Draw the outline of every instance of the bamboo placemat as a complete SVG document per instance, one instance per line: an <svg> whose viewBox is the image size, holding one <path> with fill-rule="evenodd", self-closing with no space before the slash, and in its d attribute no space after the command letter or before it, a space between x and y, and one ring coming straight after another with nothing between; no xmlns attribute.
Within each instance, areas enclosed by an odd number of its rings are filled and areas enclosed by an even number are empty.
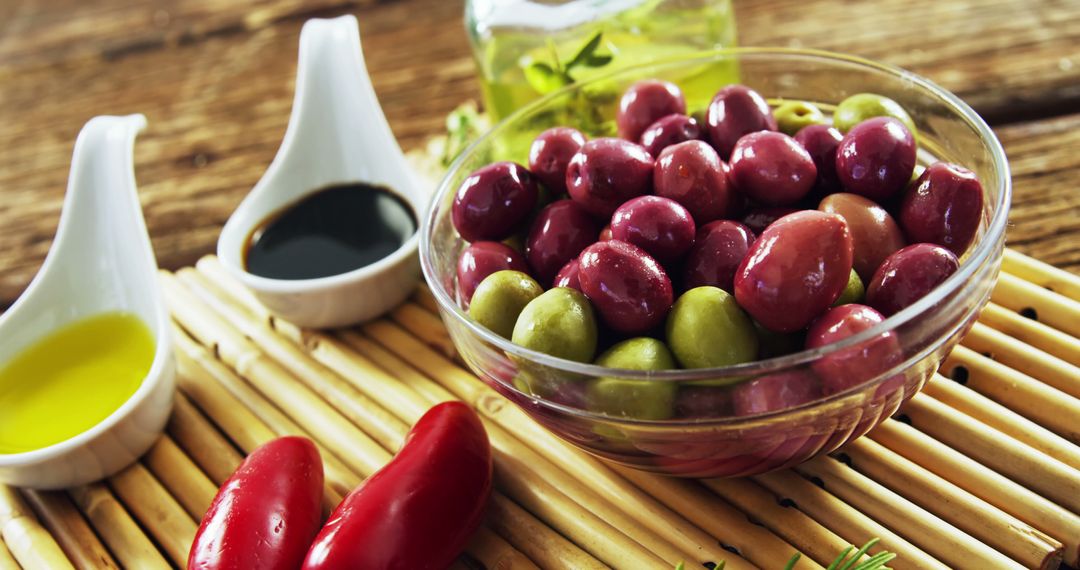
<svg viewBox="0 0 1080 570"><path fill-rule="evenodd" d="M671 568L683 560L690 569L724 560L729 568L782 568L794 551L804 553L796 568L821 568L846 546L881 537L873 552L886 549L898 554L892 568L1054 568L1080 560L1080 278L1009 250L990 306L924 391L873 432L833 454L790 470L735 480L676 480L609 466L554 438L460 365L426 288L383 319L354 329L334 332L305 331L270 317L248 292L227 277L213 256L161 279L174 317L179 393L166 433L141 461L103 482L59 492L18 491L0 486L0 568L163 568L183 565L198 523L218 487L252 448L280 434L303 434L318 442L326 467L325 509L390 459L410 425L435 402L456 398L471 402L484 418L495 451L496 483L488 517L458 564L458 568Z"/></svg>

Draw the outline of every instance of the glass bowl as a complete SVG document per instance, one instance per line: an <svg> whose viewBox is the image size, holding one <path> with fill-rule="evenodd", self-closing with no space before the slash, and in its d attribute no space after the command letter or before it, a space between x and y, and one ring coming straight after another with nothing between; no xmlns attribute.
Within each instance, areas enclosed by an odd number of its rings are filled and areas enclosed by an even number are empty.
<svg viewBox="0 0 1080 570"><path fill-rule="evenodd" d="M1000 267L1011 189L1007 162L1002 147L984 121L961 100L927 80L900 69L849 56L807 50L750 48L714 51L626 69L566 88L528 105L501 122L458 158L440 184L421 231L422 269L461 359L482 379L555 434L600 458L634 468L685 477L743 476L787 467L833 450L872 429L920 389L971 325L988 299ZM520 347L476 324L458 304L455 281L457 259L465 244L452 227L449 210L457 187L472 171L497 159L527 163L528 142L544 129L558 125L575 126L591 136L609 136L619 94L634 81L646 78L668 79L685 88L690 112L704 107L713 93L736 77L774 103L781 98L811 101L828 111L849 95L866 91L884 94L904 106L917 124L921 164L942 160L958 163L976 172L986 191L983 219L972 248L962 258L959 270L930 294L871 329L828 346L734 366L649 372L613 369L561 359ZM873 358L882 339L890 339L893 366L864 366L872 375L844 380L847 388L799 406L751 415L734 415L731 405L734 387L749 382L762 391L791 380L818 381L831 360ZM604 377L669 385L662 391L670 400L673 417L657 421L590 410L588 386Z"/></svg>

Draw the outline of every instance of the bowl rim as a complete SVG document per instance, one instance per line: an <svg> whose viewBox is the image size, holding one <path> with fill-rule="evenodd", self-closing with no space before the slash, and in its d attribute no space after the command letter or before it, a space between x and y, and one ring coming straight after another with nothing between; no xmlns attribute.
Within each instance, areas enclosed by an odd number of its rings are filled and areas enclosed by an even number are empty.
<svg viewBox="0 0 1080 570"><path fill-rule="evenodd" d="M822 50L779 47L735 47L697 52L631 66L575 83L535 100L510 114L462 151L446 171L431 197L420 232L420 258L423 275L444 316L450 317L487 343L510 355L532 361L561 372L592 377L616 376L622 379L675 382L700 380L704 377L721 378L766 374L805 364L892 331L927 312L930 308L958 289L986 264L1002 241L1007 223L1012 187L1008 161L1001 143L986 122L963 100L928 79L893 65L876 62L861 57ZM855 66L889 75L918 87L935 97L976 132L988 151L999 182L993 214L986 227L986 232L954 273L928 295L867 330L838 342L777 357L722 367L652 371L611 368L559 358L517 345L477 324L458 306L435 273L431 244L439 205L452 191L451 180L477 148L506 130L515 123L556 99L589 85L623 76L631 76L650 69L662 69L673 65L729 57L738 59L744 56L799 56ZM700 419L715 421L726 417L669 420L639 420L563 405L520 390L506 382L500 382L523 396L569 413L611 421L648 424L696 423ZM897 372L890 370L872 379L832 395L814 400L802 405L766 413L729 418L741 420L789 413L839 398L850 392L884 380Z"/></svg>

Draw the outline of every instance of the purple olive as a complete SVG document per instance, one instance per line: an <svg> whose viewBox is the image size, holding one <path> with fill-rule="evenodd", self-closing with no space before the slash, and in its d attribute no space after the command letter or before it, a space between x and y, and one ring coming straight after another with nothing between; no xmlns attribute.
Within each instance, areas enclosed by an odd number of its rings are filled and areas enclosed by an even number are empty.
<svg viewBox="0 0 1080 570"><path fill-rule="evenodd" d="M644 250L660 263L667 263L676 261L684 255L694 242L696 227L693 219L688 210L678 203L670 199L657 196L642 196L627 201L614 212L610 226L612 239L626 242L637 246Z"/></svg>
<svg viewBox="0 0 1080 570"><path fill-rule="evenodd" d="M622 96L616 118L619 136L630 141L638 141L645 129L661 118L673 114L686 114L686 102L680 89L672 83L658 80L643 80L632 85Z"/></svg>
<svg viewBox="0 0 1080 570"><path fill-rule="evenodd" d="M533 275L541 285L549 286L557 272L569 261L577 257L584 248L595 241L601 225L575 201L565 199L554 202L543 209L534 221L526 240L525 255Z"/></svg>
<svg viewBox="0 0 1080 570"><path fill-rule="evenodd" d="M740 306L764 327L777 332L791 332L804 328L831 305L845 288L852 268L853 244L846 222L838 215L806 210L783 217L768 227L753 244L737 271L734 280L735 296Z"/></svg>
<svg viewBox="0 0 1080 570"><path fill-rule="evenodd" d="M553 194L560 194L566 192L566 170L571 159L582 147L586 142L585 136L578 130L566 127L555 127L547 130L538 135L530 147L529 160L529 169Z"/></svg>
<svg viewBox="0 0 1080 570"><path fill-rule="evenodd" d="M790 214L800 211L799 209L788 207L766 207L752 210L742 217L741 222L753 231L755 235L759 235L770 225L777 220Z"/></svg>
<svg viewBox="0 0 1080 570"><path fill-rule="evenodd" d="M982 186L974 173L968 169L948 163L939 162L929 166L906 193L899 209L899 219L906 235L913 242L933 243L947 248L958 256L963 255L975 236L982 218L984 194Z"/></svg>
<svg viewBox="0 0 1080 570"><path fill-rule="evenodd" d="M660 154L656 162L654 185L656 195L674 200L686 208L699 225L730 216L735 209L735 194L730 184L725 167L714 149L702 141L693 140L666 147Z"/></svg>
<svg viewBox="0 0 1080 570"><path fill-rule="evenodd" d="M906 245L904 237L896 223L886 210L873 201L858 195L847 193L836 193L828 196L820 203L818 210L839 215L847 222L854 246L854 258L853 267L864 283L869 281L880 264L890 255Z"/></svg>
<svg viewBox="0 0 1080 570"><path fill-rule="evenodd" d="M486 240L497 241L505 239L515 232L531 213L538 200L538 185L535 178L524 166L511 162L499 162L477 169L463 181L455 195L451 212L453 224L463 239L470 242Z"/></svg>
<svg viewBox="0 0 1080 570"><path fill-rule="evenodd" d="M694 118L680 114L672 114L658 120L651 125L642 133L639 142L654 158L666 147L690 140L700 140L704 137L701 127Z"/></svg>
<svg viewBox="0 0 1080 570"><path fill-rule="evenodd" d="M559 271L556 275L553 282L553 287L566 287L581 291L581 288L578 275L580 267L578 259L574 258L566 263Z"/></svg>
<svg viewBox="0 0 1080 570"><path fill-rule="evenodd" d="M734 415L749 415L770 412L794 407L813 401L821 396L821 388L818 380L810 370L796 369L773 373L741 383L733 387L731 396Z"/></svg>
<svg viewBox="0 0 1080 570"><path fill-rule="evenodd" d="M830 126L817 124L804 127L795 134L794 138L810 155L814 162L817 171L816 190L821 194L825 195L840 191L840 184L836 172L836 154L843 136L840 131Z"/></svg>
<svg viewBox="0 0 1080 570"><path fill-rule="evenodd" d="M843 138L837 150L836 165L837 176L845 190L883 203L903 189L910 181L916 162L916 143L910 131L898 120L890 117L874 117L856 125Z"/></svg>
<svg viewBox="0 0 1080 570"><path fill-rule="evenodd" d="M917 301L943 282L959 268L958 258L949 250L935 244L919 243L903 248L889 256L878 268L867 286L866 303L886 316L890 316Z"/></svg>
<svg viewBox="0 0 1080 570"><path fill-rule="evenodd" d="M630 335L643 333L662 324L674 301L673 289L670 280L661 266L643 250L631 244L616 240L598 242L586 248L579 258L580 267L578 276L581 290L592 302L604 323L614 331Z"/></svg>
<svg viewBox="0 0 1080 570"><path fill-rule="evenodd" d="M566 174L566 186L571 197L593 215L605 218L609 217L619 205L631 198L649 193L653 182L653 158L642 146L621 139L601 138L587 142L569 163Z"/></svg>
<svg viewBox="0 0 1080 570"><path fill-rule="evenodd" d="M826 395L842 391L870 380L893 367L903 359L901 349L896 334L890 331L885 331L869 340L831 353L812 363L813 369L821 379ZM806 349L819 348L853 336L884 322L885 317L873 308L859 304L848 304L832 308L812 323L808 331L806 342Z"/></svg>
<svg viewBox="0 0 1080 570"><path fill-rule="evenodd" d="M529 269L521 253L502 243L496 242L481 241L472 243L461 252L457 266L457 280L459 293L466 305L470 302L476 287L488 276L498 271L507 270L514 270L529 274Z"/></svg>
<svg viewBox="0 0 1080 570"><path fill-rule="evenodd" d="M749 250L755 238L751 230L744 225L731 220L718 220L707 224L698 230L693 246L688 254L684 264L683 279L683 287L687 290L706 285L718 287L730 293L734 292L733 280L737 269Z"/></svg>
<svg viewBox="0 0 1080 570"><path fill-rule="evenodd" d="M792 138L782 133L770 131L762 131L746 135L738 140L732 153L730 164L732 174L737 190L762 204L774 206L790 205L798 201L812 189L816 181L817 170L810 154Z"/></svg>
<svg viewBox="0 0 1080 570"><path fill-rule="evenodd" d="M744 135L759 131L777 131L777 125L770 108L764 98L754 90L742 85L730 85L720 90L711 101L706 112L706 131L709 141L723 159L727 159L738 140Z"/></svg>
<svg viewBox="0 0 1080 570"><path fill-rule="evenodd" d="M731 415L731 392L725 387L684 385L679 388L674 404L675 416L683 418L716 418Z"/></svg>

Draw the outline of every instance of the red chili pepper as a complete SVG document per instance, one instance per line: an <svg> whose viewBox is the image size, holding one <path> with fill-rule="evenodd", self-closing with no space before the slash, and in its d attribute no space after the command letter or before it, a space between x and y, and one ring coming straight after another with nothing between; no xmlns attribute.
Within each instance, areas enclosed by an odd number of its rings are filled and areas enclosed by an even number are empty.
<svg viewBox="0 0 1080 570"><path fill-rule="evenodd" d="M272 440L254 450L219 490L203 519L190 550L187 568L191 570L245 569L250 568L292 570L298 568L319 528L324 477L320 455L313 443L306 438L289 436Z"/></svg>
<svg viewBox="0 0 1080 570"><path fill-rule="evenodd" d="M409 433L395 458L348 495L334 511L312 545L303 564L303 570L334 570L357 569L374 570L447 568L459 554L482 519L491 487L492 465L490 446L485 430L475 412L461 402L448 402L437 405L424 414Z"/></svg>

